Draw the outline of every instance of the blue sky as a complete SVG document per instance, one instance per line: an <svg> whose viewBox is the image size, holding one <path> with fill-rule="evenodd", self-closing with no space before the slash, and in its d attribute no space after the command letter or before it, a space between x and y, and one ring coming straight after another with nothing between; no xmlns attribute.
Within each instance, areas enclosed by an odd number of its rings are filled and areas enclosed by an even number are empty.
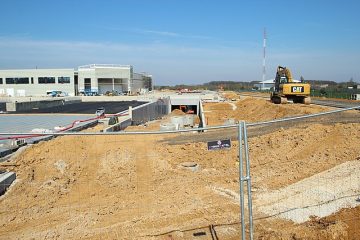
<svg viewBox="0 0 360 240"><path fill-rule="evenodd" d="M291 69L295 78L316 79L346 81L352 78L360 83L360 1L310 0L297 1L263 0L244 1L167 0L145 0L139 1L101 0L1 0L0 48L0 69L27 68L74 68L80 65L95 63L133 64L135 71L152 73L156 85L193 84L217 80L249 81L262 79L262 41L263 28L266 27L268 35L267 44L267 79L274 77L277 65L284 65Z"/></svg>

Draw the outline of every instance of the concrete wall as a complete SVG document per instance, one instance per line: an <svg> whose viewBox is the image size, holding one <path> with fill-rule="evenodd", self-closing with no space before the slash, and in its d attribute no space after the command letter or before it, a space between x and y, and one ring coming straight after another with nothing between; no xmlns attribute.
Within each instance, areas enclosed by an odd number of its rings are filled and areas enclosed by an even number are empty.
<svg viewBox="0 0 360 240"><path fill-rule="evenodd" d="M16 173L14 172L2 172L4 173L0 173L0 195L2 195L6 190L13 182L16 178Z"/></svg>
<svg viewBox="0 0 360 240"><path fill-rule="evenodd" d="M68 101L65 101L65 99L60 99L58 100L45 100L39 101L19 102L7 102L6 105L6 111L10 112L13 111L25 111L33 109L40 109L54 107L73 103L77 102L81 102L81 100L80 99Z"/></svg>
<svg viewBox="0 0 360 240"><path fill-rule="evenodd" d="M79 67L78 72L78 87L80 92L84 92L85 88L85 78L91 78L91 90L94 92L98 92L104 94L105 90L109 91L113 89L110 83L102 85L99 83L99 79L115 79L115 83L114 90L117 90L119 92L124 92L134 94L141 92L142 89L147 88L152 88L152 86L146 86L145 81L145 77L149 78L152 85L151 76L133 72L133 67L131 66L114 65L98 64L88 65Z"/></svg>
<svg viewBox="0 0 360 240"><path fill-rule="evenodd" d="M0 70L0 77L3 81L0 81L0 96L10 96L14 97L19 96L42 96L46 95L46 92L55 90L65 92L71 96L75 96L74 81L74 69L25 69L21 70ZM29 78L29 84L6 84L6 78ZM38 82L38 77L55 77L55 83L42 84ZM58 83L58 77L70 77L70 83Z"/></svg>
<svg viewBox="0 0 360 240"><path fill-rule="evenodd" d="M200 98L201 99L199 95L173 95L171 96L170 97L170 104L173 105L189 105L196 106L197 110L196 114L199 115L200 102Z"/></svg>
<svg viewBox="0 0 360 240"><path fill-rule="evenodd" d="M152 76L144 73L134 73L133 76L131 83L132 91L132 93L139 93L143 94L145 93L153 90L152 81Z"/></svg>
<svg viewBox="0 0 360 240"><path fill-rule="evenodd" d="M98 86L95 71L95 69L91 68L86 68L80 69L79 67L78 72L78 88L79 92L84 92L85 88L85 78L90 78L91 80L91 91L97 92L98 90Z"/></svg>
<svg viewBox="0 0 360 240"><path fill-rule="evenodd" d="M131 83L131 88L133 93L141 93L142 89L149 88L145 83L145 76L143 74L135 73L134 72L133 77ZM150 87L151 89L151 86Z"/></svg>
<svg viewBox="0 0 360 240"><path fill-rule="evenodd" d="M146 123L146 122L161 118L163 116L169 114L169 108L170 102L169 98L163 98L165 99L160 99L155 102L148 103L137 107L132 109L132 121L133 125L136 125Z"/></svg>
<svg viewBox="0 0 360 240"><path fill-rule="evenodd" d="M126 127L131 126L132 122L131 118L128 118L124 120L120 120L122 121L118 123L111 126L108 126L110 127L104 129L103 132L114 132L124 130Z"/></svg>
<svg viewBox="0 0 360 240"><path fill-rule="evenodd" d="M132 66L102 65L88 65L86 66L79 67L78 72L78 87L80 92L84 91L85 87L85 78L91 78L91 87L92 91L97 92L99 91L98 78L111 79L123 79L124 84L122 88L123 91L127 92L129 87L130 82L132 75Z"/></svg>
<svg viewBox="0 0 360 240"><path fill-rule="evenodd" d="M207 127L206 122L206 120L203 107L202 103L200 100L199 107L199 114L200 122L199 127L201 128L205 128Z"/></svg>
<svg viewBox="0 0 360 240"><path fill-rule="evenodd" d="M9 111L23 111L30 110L36 108L40 108L38 109L45 108L58 106L64 104L64 101L62 100L54 100L52 101L40 101L22 102L10 102L6 103L6 110Z"/></svg>

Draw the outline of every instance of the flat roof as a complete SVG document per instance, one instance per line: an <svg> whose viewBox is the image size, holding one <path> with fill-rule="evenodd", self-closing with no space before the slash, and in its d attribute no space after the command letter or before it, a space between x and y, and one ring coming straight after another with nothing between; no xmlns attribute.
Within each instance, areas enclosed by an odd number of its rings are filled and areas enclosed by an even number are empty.
<svg viewBox="0 0 360 240"><path fill-rule="evenodd" d="M4 72L7 71L54 71L52 70L57 71L65 71L63 70L70 71L74 71L74 68L32 68L30 69L0 69L0 71Z"/></svg>
<svg viewBox="0 0 360 240"><path fill-rule="evenodd" d="M78 69L87 69L91 68L89 69L98 68L132 68L132 66L130 65L111 64L89 64L87 65L79 66Z"/></svg>

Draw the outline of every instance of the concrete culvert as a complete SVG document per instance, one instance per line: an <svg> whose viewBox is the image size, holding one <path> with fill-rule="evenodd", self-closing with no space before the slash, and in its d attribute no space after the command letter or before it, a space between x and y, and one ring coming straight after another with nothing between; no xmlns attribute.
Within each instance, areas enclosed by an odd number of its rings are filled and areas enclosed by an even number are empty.
<svg viewBox="0 0 360 240"><path fill-rule="evenodd" d="M194 114L188 114L184 116L184 126L188 126L192 127L194 126L194 122L195 116Z"/></svg>
<svg viewBox="0 0 360 240"><path fill-rule="evenodd" d="M160 124L160 131L172 131L176 130L176 125L172 123L163 123L165 124Z"/></svg>
<svg viewBox="0 0 360 240"><path fill-rule="evenodd" d="M188 169L193 171L197 171L199 169L199 165L197 163L193 162L184 162L180 164L181 167L185 169Z"/></svg>
<svg viewBox="0 0 360 240"><path fill-rule="evenodd" d="M176 125L180 127L178 128L183 128L184 126L184 121L185 117L183 116L175 116L171 117L171 123L175 124Z"/></svg>

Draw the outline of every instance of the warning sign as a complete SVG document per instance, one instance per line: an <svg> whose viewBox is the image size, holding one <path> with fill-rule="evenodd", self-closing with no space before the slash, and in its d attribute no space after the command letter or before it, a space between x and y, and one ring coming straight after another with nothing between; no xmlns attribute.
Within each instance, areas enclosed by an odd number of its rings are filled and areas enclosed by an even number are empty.
<svg viewBox="0 0 360 240"><path fill-rule="evenodd" d="M213 150L226 149L230 149L231 147L231 141L230 139L227 139L223 140L211 141L207 143L208 149L209 150Z"/></svg>

